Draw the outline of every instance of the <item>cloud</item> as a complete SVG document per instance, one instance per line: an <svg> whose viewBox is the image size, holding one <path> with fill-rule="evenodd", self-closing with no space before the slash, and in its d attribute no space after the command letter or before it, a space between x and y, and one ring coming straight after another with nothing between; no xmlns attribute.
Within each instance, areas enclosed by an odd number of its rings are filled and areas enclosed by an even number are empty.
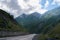
<svg viewBox="0 0 60 40"><path fill-rule="evenodd" d="M46 9L42 9L42 6L40 2L42 1L40 0L0 0L0 9L2 9L8 12L10 12L11 15L14 15L14 19L15 18L24 13L29 14L33 13L34 12L38 12L42 14L47 11ZM46 4L47 4L47 3L46 2Z"/></svg>
<svg viewBox="0 0 60 40"><path fill-rule="evenodd" d="M38 7L36 6L40 7L42 7L38 5L40 5L39 2L41 1L37 0L30 0L27 2L24 0L18 0L18 2L19 6L23 9L28 9L32 7Z"/></svg>
<svg viewBox="0 0 60 40"><path fill-rule="evenodd" d="M11 9L5 4L0 2L0 9L2 9L6 11L9 11Z"/></svg>
<svg viewBox="0 0 60 40"><path fill-rule="evenodd" d="M12 15L14 15L14 17L17 17L18 15L17 10L14 10L10 8L5 4L0 2L0 9L2 9L8 12Z"/></svg>
<svg viewBox="0 0 60 40"><path fill-rule="evenodd" d="M46 9L42 9L42 5L40 4L41 0L18 0L18 4L26 14L28 13L29 14L34 12L38 12L42 14L42 13L46 11ZM42 12L42 10L43 10L43 11Z"/></svg>
<svg viewBox="0 0 60 40"><path fill-rule="evenodd" d="M8 12L12 15L14 16L14 18L20 15L21 12L20 7L18 6L17 1L14 0L0 0L0 9L2 9ZM17 11L16 10L17 10ZM16 12L15 11L16 11Z"/></svg>
<svg viewBox="0 0 60 40"><path fill-rule="evenodd" d="M60 5L60 0L53 0L53 3L51 4L56 5L54 4Z"/></svg>
<svg viewBox="0 0 60 40"><path fill-rule="evenodd" d="M50 1L46 0L45 7L45 8L49 6L49 2Z"/></svg>

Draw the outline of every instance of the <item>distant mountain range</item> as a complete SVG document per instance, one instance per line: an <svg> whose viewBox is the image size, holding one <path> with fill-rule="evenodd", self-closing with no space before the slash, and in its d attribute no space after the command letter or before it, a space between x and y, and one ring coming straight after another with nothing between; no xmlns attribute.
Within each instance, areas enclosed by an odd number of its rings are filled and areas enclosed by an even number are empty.
<svg viewBox="0 0 60 40"><path fill-rule="evenodd" d="M42 34L48 33L51 29L55 28L56 25L60 23L60 7L50 10L44 14L42 16L41 14L36 12L29 15L23 14L22 14L20 18L20 16L16 18L16 20L20 25L21 23L23 27L28 29L30 33L44 33Z"/></svg>
<svg viewBox="0 0 60 40"><path fill-rule="evenodd" d="M34 13L33 13L29 15L23 14L20 16L16 18L17 22L23 26L23 27L28 29L29 30L33 27L37 26L38 23L40 19L41 16L42 15L36 12ZM32 30L33 30L33 29L32 28Z"/></svg>

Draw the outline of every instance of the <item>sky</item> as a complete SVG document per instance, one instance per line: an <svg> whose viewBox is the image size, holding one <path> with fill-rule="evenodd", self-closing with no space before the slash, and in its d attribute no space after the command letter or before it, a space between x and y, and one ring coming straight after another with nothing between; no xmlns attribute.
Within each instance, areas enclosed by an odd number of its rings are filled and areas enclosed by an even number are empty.
<svg viewBox="0 0 60 40"><path fill-rule="evenodd" d="M48 11L53 9L59 6L60 6L60 0L0 0L0 9L2 9L10 13L10 14L14 16L14 18L15 18L23 14L23 13L28 14L30 14L34 12L39 12L37 13L43 14Z"/></svg>

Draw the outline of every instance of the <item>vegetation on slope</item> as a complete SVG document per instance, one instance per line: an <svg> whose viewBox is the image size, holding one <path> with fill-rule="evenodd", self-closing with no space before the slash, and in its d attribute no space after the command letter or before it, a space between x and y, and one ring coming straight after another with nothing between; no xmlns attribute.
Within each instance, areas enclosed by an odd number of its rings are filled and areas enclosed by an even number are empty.
<svg viewBox="0 0 60 40"><path fill-rule="evenodd" d="M43 25L40 30L41 30L40 37L39 35L38 40L60 40L60 7L58 8L57 8L47 12L43 17L42 19L46 19L41 22L44 22ZM53 16L49 15L47 14L53 14L51 15ZM47 18L46 16L47 15ZM51 17L50 18L50 16L51 16Z"/></svg>
<svg viewBox="0 0 60 40"><path fill-rule="evenodd" d="M0 9L0 30L9 31L19 31L22 32L27 30L24 28L16 22L12 15L11 15L8 13Z"/></svg>
<svg viewBox="0 0 60 40"><path fill-rule="evenodd" d="M54 27L56 28L50 29L52 30L48 32L50 33L44 34L40 34L38 38L38 40L49 40L47 39L52 40L60 40L60 23L59 23Z"/></svg>

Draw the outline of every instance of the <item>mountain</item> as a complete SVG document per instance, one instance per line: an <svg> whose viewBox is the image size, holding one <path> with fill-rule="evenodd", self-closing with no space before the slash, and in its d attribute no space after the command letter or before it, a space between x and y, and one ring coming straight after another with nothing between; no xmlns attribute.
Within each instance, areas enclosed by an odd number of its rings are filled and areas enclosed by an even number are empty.
<svg viewBox="0 0 60 40"><path fill-rule="evenodd" d="M40 34L38 38L38 40L60 40L60 7L59 7L57 8L56 8L47 12L43 15L41 17L39 28L39 30L37 27L38 32L40 32Z"/></svg>
<svg viewBox="0 0 60 40"><path fill-rule="evenodd" d="M44 32L49 31L51 29L54 28L54 26L60 21L60 7L56 8L47 12L41 16L40 25L39 25L40 26L40 30L43 32L44 31ZM45 31L45 30L47 30ZM47 28L47 29L46 29Z"/></svg>
<svg viewBox="0 0 60 40"><path fill-rule="evenodd" d="M23 27L27 29L29 29L27 30L31 33L37 33L48 34L51 30L55 28L58 23L60 23L60 7L57 7L57 8L50 10L44 14L42 16L41 14L36 12L29 15L24 14L24 16L20 17L18 17L18 20L16 17L17 22L22 24ZM20 20L19 21L19 19L20 19Z"/></svg>
<svg viewBox="0 0 60 40"><path fill-rule="evenodd" d="M27 16L26 14L23 14L21 15L20 16L16 18L16 21L23 26L24 19L25 21Z"/></svg>
<svg viewBox="0 0 60 40"><path fill-rule="evenodd" d="M19 24L17 22L13 17L13 16L6 12L0 9L0 30L2 30L6 31L4 30L9 31L22 31L22 32L26 30Z"/></svg>
<svg viewBox="0 0 60 40"><path fill-rule="evenodd" d="M35 12L29 15L23 14L20 16L16 18L16 20L20 25L21 23L23 27L28 29L30 33L32 30L32 33L34 28L34 31L37 26L39 22L41 16L42 15L36 12ZM30 29L31 29L31 30L30 31Z"/></svg>

